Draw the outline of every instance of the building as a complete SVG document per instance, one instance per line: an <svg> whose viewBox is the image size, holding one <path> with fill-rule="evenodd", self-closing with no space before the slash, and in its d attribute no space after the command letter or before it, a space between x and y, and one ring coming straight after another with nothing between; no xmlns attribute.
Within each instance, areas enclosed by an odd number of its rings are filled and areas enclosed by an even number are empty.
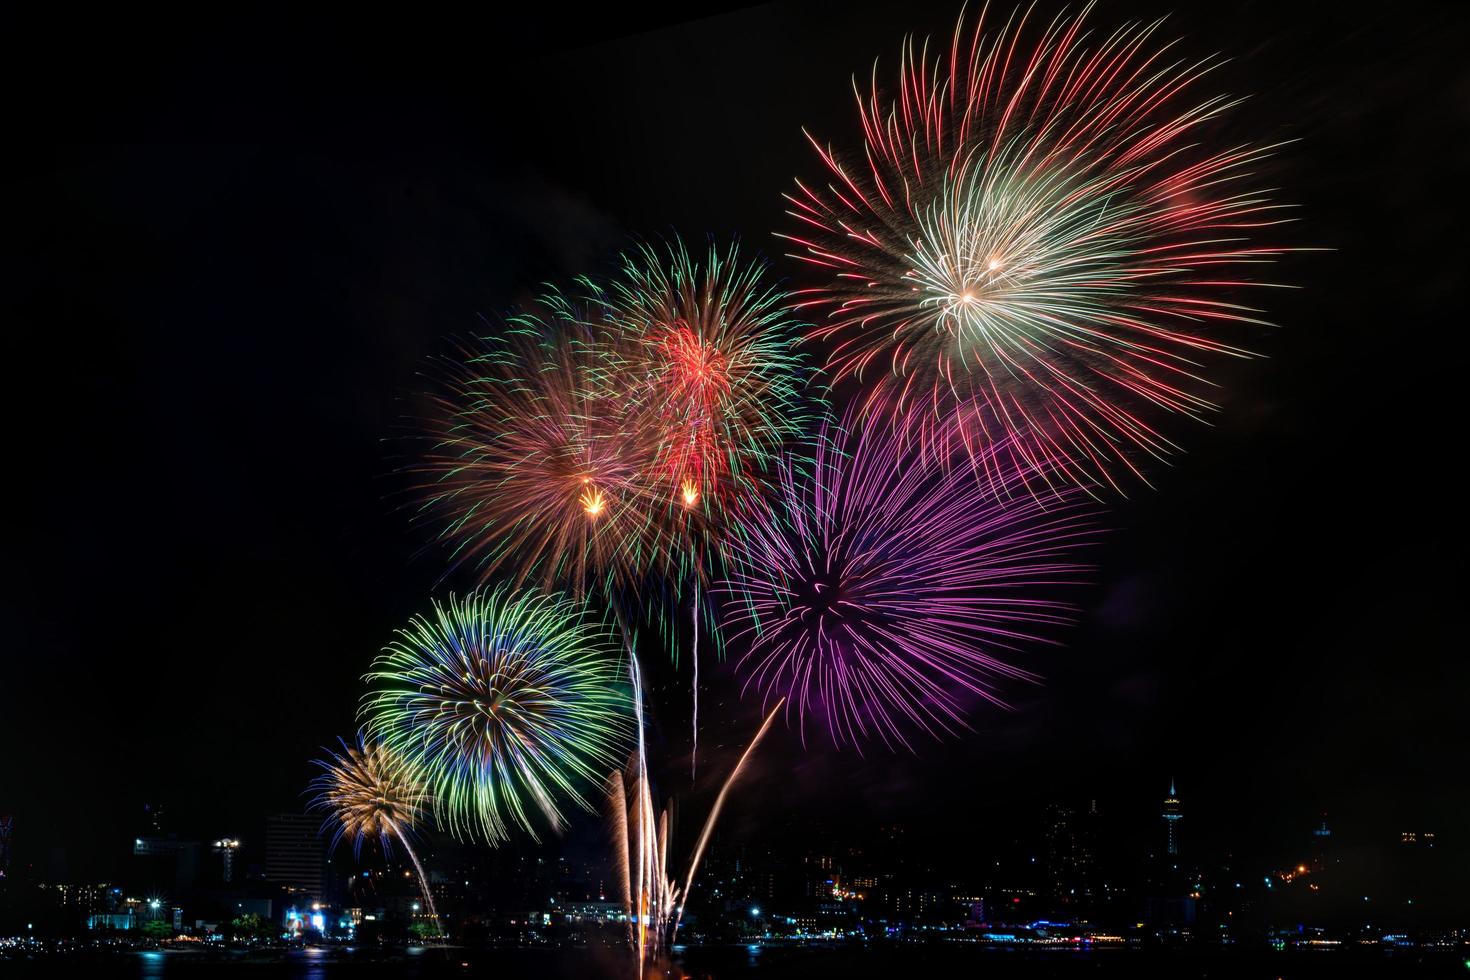
<svg viewBox="0 0 1470 980"><path fill-rule="evenodd" d="M174 897L183 897L193 894L198 882L199 860L203 848L199 841L161 835L135 837L132 852L135 859L132 873L133 883L148 890L166 893Z"/></svg>
<svg viewBox="0 0 1470 980"><path fill-rule="evenodd" d="M215 840L211 845L211 850L220 857L220 881L224 884L233 884L235 877L235 864L241 841L236 838L228 837Z"/></svg>
<svg viewBox="0 0 1470 980"><path fill-rule="evenodd" d="M57 905L78 917L83 917L90 921L95 917L118 913L122 904L122 889L107 882L48 885L42 885L43 889L54 893Z"/></svg>
<svg viewBox="0 0 1470 980"><path fill-rule="evenodd" d="M13 828L13 817L6 815L0 815L0 878L6 877L10 868Z"/></svg>
<svg viewBox="0 0 1470 980"><path fill-rule="evenodd" d="M325 849L320 834L321 818L307 814L285 813L272 816L267 819L266 844L266 880L290 890L304 892L314 897L322 897L325 880Z"/></svg>
<svg viewBox="0 0 1470 980"><path fill-rule="evenodd" d="M1086 913L1092 904L1095 869L1096 801L1091 799L1081 810L1058 804L1046 807L1044 825L1046 891L1050 900L1051 911L1059 913Z"/></svg>

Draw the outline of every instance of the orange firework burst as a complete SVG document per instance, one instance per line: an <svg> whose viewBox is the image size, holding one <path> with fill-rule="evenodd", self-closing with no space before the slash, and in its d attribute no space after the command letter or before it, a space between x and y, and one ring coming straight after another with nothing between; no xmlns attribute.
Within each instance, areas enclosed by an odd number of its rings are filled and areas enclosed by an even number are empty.
<svg viewBox="0 0 1470 980"><path fill-rule="evenodd" d="M365 839L376 838L390 848L393 841L401 841L418 826L429 800L426 786L403 757L383 745L359 738L356 745L343 744L343 751L317 763L324 771L312 784L318 794L313 806L326 812L327 824L335 827L335 839L350 838L357 849Z"/></svg>

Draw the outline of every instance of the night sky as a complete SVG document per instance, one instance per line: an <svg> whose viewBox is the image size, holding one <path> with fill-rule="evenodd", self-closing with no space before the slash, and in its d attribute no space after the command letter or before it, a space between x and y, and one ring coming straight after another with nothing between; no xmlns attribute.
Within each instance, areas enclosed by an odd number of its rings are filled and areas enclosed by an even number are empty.
<svg viewBox="0 0 1470 980"><path fill-rule="evenodd" d="M267 812L300 807L312 755L352 728L360 674L397 625L463 579L440 580L446 557L404 514L396 458L427 359L548 281L604 272L633 235L737 236L797 285L808 272L782 255L783 191L820 171L800 129L850 144L857 128L848 78L880 56L890 69L905 31L948 36L958 4L792 3L730 9L697 18L660 11L576 20L563 10L474 22L76 19L12 23L5 32L4 313L7 525L0 554L0 814L15 814L18 858L43 864L63 845L71 877L108 869L144 800L162 800L185 833L243 833ZM1216 131L1220 140L1288 141L1262 180L1301 208L1280 243L1299 248L1273 275L1304 288L1267 297L1278 328L1232 337L1266 356L1226 367L1215 425L1181 430L1188 452L1114 507L1082 618L1067 647L1029 660L1046 684L1010 690L1015 711L979 713L973 736L907 754L801 751L794 731L776 730L731 827L757 828L788 817L848 825L892 819L966 836L1054 799L1093 797L1146 825L1173 774L1200 839L1265 847L1299 835L1325 811L1340 834L1381 835L1414 825L1461 835L1470 822L1462 613L1461 351L1466 253L1461 212L1470 103L1466 18L1452 7L1392 6L1365 20L1338 6L1251 2L1173 14L1165 30L1190 56L1231 55L1212 86L1253 96ZM725 668L705 670L706 743L730 748L759 722ZM687 752L687 677L660 667L659 744L674 759ZM1170 12L1168 6L1104 1L1091 17L1097 27Z"/></svg>

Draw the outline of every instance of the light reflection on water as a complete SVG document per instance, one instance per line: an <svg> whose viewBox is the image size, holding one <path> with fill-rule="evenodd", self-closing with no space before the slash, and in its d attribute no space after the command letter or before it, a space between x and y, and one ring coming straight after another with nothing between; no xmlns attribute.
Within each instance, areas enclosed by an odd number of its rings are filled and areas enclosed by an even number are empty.
<svg viewBox="0 0 1470 980"><path fill-rule="evenodd" d="M329 958L328 950L313 947L304 950L305 959L303 971L298 974L299 980L324 980L326 973L326 964Z"/></svg>
<svg viewBox="0 0 1470 980"><path fill-rule="evenodd" d="M1465 975L1463 956L1385 955L1338 952L1295 955L1289 952L1221 953L1207 949L1164 951L1055 952L1050 954L944 946L836 944L825 947L764 946L743 943L717 947L681 945L644 980L777 980L837 976L847 980L906 980L982 976L989 980L1048 978L1106 980L1169 978L1176 980L1228 976L1259 980L1289 975L1300 980L1337 980L1351 976L1402 977ZM409 949L340 948L253 952L187 950L101 954L0 961L0 980L47 980L62 976L86 976L106 980L365 980L432 980L470 978L557 980L636 980L634 962L624 949L609 947L510 949L413 948Z"/></svg>
<svg viewBox="0 0 1470 980"><path fill-rule="evenodd" d="M165 966L165 953L151 952L139 953L141 964L139 976L143 980L159 980L164 976Z"/></svg>

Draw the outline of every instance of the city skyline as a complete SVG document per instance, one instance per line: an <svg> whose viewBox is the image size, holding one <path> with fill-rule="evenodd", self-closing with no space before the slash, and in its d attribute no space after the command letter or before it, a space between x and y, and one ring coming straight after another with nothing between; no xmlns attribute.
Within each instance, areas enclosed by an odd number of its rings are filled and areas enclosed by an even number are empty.
<svg viewBox="0 0 1470 980"><path fill-rule="evenodd" d="M1333 833L1326 814L1265 853L1193 843L1187 829L1198 815L1172 779L1153 818L1140 820L1142 801L1071 797L1011 810L1004 830L986 836L926 845L899 823L834 828L792 816L747 835L722 830L711 843L705 883L689 903L690 927L696 935L749 931L748 909L765 907L760 928L775 933L949 927L972 933L1039 922L1100 931L1181 928L1200 934L1254 935L1271 925L1269 909L1279 906L1319 931L1379 921L1383 927L1425 931L1452 923L1463 899L1455 867L1465 858L1464 842L1426 823L1364 838ZM53 931L80 914L91 928L129 931L159 917L226 928L220 917L300 915L306 927L314 915L360 929L363 921L401 928L423 913L406 863L371 846L363 856L319 833L319 818L307 813L270 815L254 837L195 838L168 823L166 807L153 802L137 813L137 833L115 878L47 880L34 865L8 867L8 916L19 913ZM545 926L616 921L619 906L612 896L615 873L597 833L582 831L540 846L485 852L442 835L428 835L420 846L447 929L464 916L484 916L491 930L547 914ZM509 871L526 862L545 871Z"/></svg>

